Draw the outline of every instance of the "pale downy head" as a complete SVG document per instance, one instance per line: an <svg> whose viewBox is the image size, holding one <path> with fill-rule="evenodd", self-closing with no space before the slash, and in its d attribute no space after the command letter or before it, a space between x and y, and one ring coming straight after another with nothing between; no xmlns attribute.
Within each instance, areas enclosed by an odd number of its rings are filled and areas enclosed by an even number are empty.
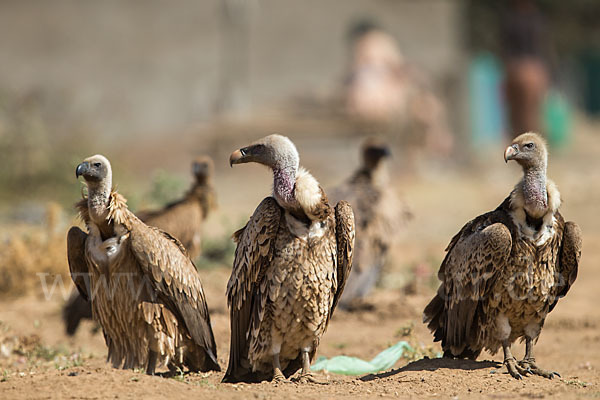
<svg viewBox="0 0 600 400"><path fill-rule="evenodd" d="M529 132L522 134L515 138L510 146L505 149L504 156L505 162L513 160L520 164L524 170L546 170L548 154L546 144L543 138L538 134Z"/></svg>
<svg viewBox="0 0 600 400"><path fill-rule="evenodd" d="M211 158L207 156L198 156L192 163L192 172L194 176L197 183L201 184L209 182L213 174L214 164Z"/></svg>
<svg viewBox="0 0 600 400"><path fill-rule="evenodd" d="M95 155L85 159L85 160L76 167L76 177L82 176L89 187L90 186L94 187L101 186L111 188L112 172L110 163L107 158L101 155Z"/></svg>
<svg viewBox="0 0 600 400"><path fill-rule="evenodd" d="M298 169L299 163L299 155L293 142L288 138L284 136L274 134L265 137L245 147L238 149L231 154L229 159L230 165L253 162L262 164L267 166L274 170L287 170L292 169L295 173Z"/></svg>
<svg viewBox="0 0 600 400"><path fill-rule="evenodd" d="M376 169L380 164L384 160L391 156L391 151L389 146L383 139L375 137L371 137L366 139L363 143L361 147L362 162L364 167L368 169Z"/></svg>

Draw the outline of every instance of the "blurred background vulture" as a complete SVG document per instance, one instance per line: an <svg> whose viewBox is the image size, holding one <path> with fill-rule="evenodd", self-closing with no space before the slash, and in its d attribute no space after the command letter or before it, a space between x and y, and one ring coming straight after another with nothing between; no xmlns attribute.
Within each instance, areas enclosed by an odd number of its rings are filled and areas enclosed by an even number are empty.
<svg viewBox="0 0 600 400"><path fill-rule="evenodd" d="M227 297L230 310L231 336L230 360L223 382L254 381L272 378L276 381L284 381L301 368L300 381L320 382L310 373L310 364L342 292L351 267L354 238L354 216L349 204L342 200L333 208L329 205L327 197L317 181L309 172L299 166L299 155L293 143L287 137L272 135L231 153L230 165L253 162L268 166L273 172L273 196L265 198L259 205L244 228L233 234L237 245L232 273L227 286Z"/></svg>
<svg viewBox="0 0 600 400"><path fill-rule="evenodd" d="M397 235L412 216L408 208L399 198L390 182L389 176L388 163L391 153L389 146L381 139L373 137L366 140L361 147L361 154L362 164L345 183L332 190L331 197L333 201L345 200L349 202L354 212L356 221L356 244L354 250L353 265L352 270L340 301L340 308L351 309L361 308L360 299L368 295L378 281L387 257L388 250L395 241Z"/></svg>
<svg viewBox="0 0 600 400"><path fill-rule="evenodd" d="M135 214L148 225L154 226L175 236L184 246L192 260L200 256L201 248L202 224L209 214L216 206L216 196L212 181L214 167L212 159L206 156L196 158L192 164L192 170L194 181L191 187L184 197L167 205L162 209L154 211L142 211Z"/></svg>
<svg viewBox="0 0 600 400"><path fill-rule="evenodd" d="M147 224L158 228L174 236L182 243L191 259L196 259L201 253L202 226L209 213L216 208L216 194L212 182L214 167L212 159L207 156L202 156L195 159L192 163L192 172L194 179L191 187L182 199L172 202L160 210L150 211L141 211L136 213L137 217ZM91 304L74 289L63 308L63 318L65 325L65 329L68 335L74 335L82 319L92 319Z"/></svg>
<svg viewBox="0 0 600 400"><path fill-rule="evenodd" d="M217 360L217 352L203 289L196 269L180 242L168 233L146 225L127 209L125 198L112 189L112 175L110 163L104 156L96 155L85 160L76 169L76 177L83 176L87 186L87 197L77 204L79 215L86 225L87 233L76 227L69 229L67 241L69 266L72 278L82 296L91 301L94 318L102 327L108 350L108 359L115 368L146 368L147 374L154 374L156 366L167 365L171 370L187 366L190 371L220 370Z"/></svg>
<svg viewBox="0 0 600 400"><path fill-rule="evenodd" d="M559 374L538 368L533 353L533 344L538 338L547 315L566 294L576 279L582 244L581 231L575 223L565 221L558 210L561 204L560 194L555 184L546 178L547 156L546 144L538 134L526 133L517 137L504 153L505 161L514 160L522 166L524 176L511 193L496 210L484 214L467 223L451 241L438 275L442 282L437 294L424 310L424 321L433 333L435 341L441 341L445 356L475 359L484 348L494 354L502 347L504 354L504 363L512 376L517 379L530 374L551 378ZM511 344L523 337L526 343L526 352L523 360L517 362L511 351Z"/></svg>

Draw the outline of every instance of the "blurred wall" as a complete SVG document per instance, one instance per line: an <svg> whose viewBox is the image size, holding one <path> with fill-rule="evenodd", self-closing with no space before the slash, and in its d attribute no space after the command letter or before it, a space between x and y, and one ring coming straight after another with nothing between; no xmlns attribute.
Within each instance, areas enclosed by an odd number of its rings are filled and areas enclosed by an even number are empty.
<svg viewBox="0 0 600 400"><path fill-rule="evenodd" d="M432 74L436 82L444 82L458 75L460 66L459 2L448 0L302 0L181 0L177 1L71 0L39 0L35 1L3 0L0 6L0 96L26 95L41 92L49 107L55 107L65 120L86 121L92 129L110 135L129 133L157 133L180 128L212 117L229 89L223 73L238 74L235 111L243 114L257 108L264 108L297 94L331 94L338 88L345 72L344 65L347 57L346 34L350 23L361 17L371 17L396 36L406 57ZM232 23L239 30L232 35Z"/></svg>

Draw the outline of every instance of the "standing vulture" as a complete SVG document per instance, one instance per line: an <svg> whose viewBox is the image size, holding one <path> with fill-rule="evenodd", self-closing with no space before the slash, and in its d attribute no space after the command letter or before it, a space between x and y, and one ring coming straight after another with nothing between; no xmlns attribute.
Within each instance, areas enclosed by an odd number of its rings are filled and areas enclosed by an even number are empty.
<svg viewBox="0 0 600 400"><path fill-rule="evenodd" d="M559 374L538 368L533 355L533 344L538 338L547 315L566 294L576 279L582 244L581 231L574 222L565 222L558 209L561 203L560 194L555 184L546 178L547 158L546 144L538 134L526 133L517 137L504 153L505 161L514 160L523 167L524 177L499 207L468 222L451 241L438 275L442 282L436 295L424 310L424 321L433 333L435 341L441 341L445 356L475 359L484 348L494 354L502 347L504 354L504 363L513 378L522 379L523 375L534 374L549 378ZM519 338L526 340L526 353L523 360L516 361L509 347Z"/></svg>
<svg viewBox="0 0 600 400"><path fill-rule="evenodd" d="M208 157L198 157L192 164L192 171L195 179L193 185L183 198L167 205L162 209L154 211L143 211L137 214L139 218L147 224L158 228L169 233L177 238L184 246L192 260L198 257L201 251L201 235L203 223L207 216L216 206L216 197L212 182L213 168L213 161Z"/></svg>
<svg viewBox="0 0 600 400"><path fill-rule="evenodd" d="M198 157L192 164L192 171L195 179L190 189L183 198L167 205L163 209L154 211L143 211L136 213L138 218L148 225L156 227L167 232L178 239L182 243L192 261L200 255L201 247L201 237L202 225L207 216L216 206L216 195L212 184L213 162L209 157ZM71 336L75 334L82 319L92 319L92 312L90 303L75 290L65 304L63 308L63 319L65 323L66 333Z"/></svg>
<svg viewBox="0 0 600 400"><path fill-rule="evenodd" d="M115 368L146 368L147 374L154 374L157 365L167 365L170 369L187 367L193 371L220 370L217 360L217 352L203 289L196 269L180 242L168 233L146 225L127 209L125 198L112 189L112 173L109 161L100 154L84 160L76 169L76 177L83 176L87 186L87 197L77 204L78 211L87 228L87 234L77 227L69 229L67 241L69 265L72 277L81 295L90 300L94 317L102 326L108 349L108 359Z"/></svg>
<svg viewBox="0 0 600 400"><path fill-rule="evenodd" d="M389 181L387 161L391 154L389 147L382 140L375 138L369 138L363 143L361 151L362 159L362 165L347 182L333 190L331 197L334 201L339 200L345 200L350 203L355 213L357 237L353 260L353 267L340 302L340 307L351 310L356 304L356 300L363 298L370 292L377 282L385 262L388 250L403 225L410 219L411 215L407 207L399 199Z"/></svg>
<svg viewBox="0 0 600 400"><path fill-rule="evenodd" d="M327 197L317 181L309 172L299 166L299 155L294 145L288 138L278 135L271 135L230 154L230 165L253 162L268 166L273 172L273 196L265 198L258 206L245 227L233 234L237 245L232 273L227 286L227 297L230 310L231 340L229 364L223 382L249 382L272 378L276 381L284 381L301 368L300 382L319 382L310 372L310 364L339 299L351 268L354 239L354 216L349 203L341 201L333 208L329 205Z"/></svg>

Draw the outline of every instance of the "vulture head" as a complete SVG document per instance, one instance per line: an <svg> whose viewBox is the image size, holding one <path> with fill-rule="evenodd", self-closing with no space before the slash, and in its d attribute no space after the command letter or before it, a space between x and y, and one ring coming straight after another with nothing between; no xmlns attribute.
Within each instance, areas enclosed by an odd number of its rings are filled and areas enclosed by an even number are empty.
<svg viewBox="0 0 600 400"><path fill-rule="evenodd" d="M387 158L391 156L391 151L389 146L382 139L371 137L366 140L362 145L362 160L363 164L366 168L371 170L375 169L379 166L380 162Z"/></svg>
<svg viewBox="0 0 600 400"><path fill-rule="evenodd" d="M541 136L535 133L524 133L515 138L510 146L505 149L504 156L505 161L514 160L522 166L524 170L540 170L545 171L546 169L548 155L545 141Z"/></svg>
<svg viewBox="0 0 600 400"><path fill-rule="evenodd" d="M286 171L297 172L299 165L299 155L295 146L291 140L284 136L273 134L260 139L252 144L234 151L230 156L230 165L253 162L265 165L275 171Z"/></svg>
<svg viewBox="0 0 600 400"><path fill-rule="evenodd" d="M211 158L207 156L200 156L195 159L192 164L192 172L195 178L197 184L202 184L206 183L212 178L214 168L214 164Z"/></svg>
<svg viewBox="0 0 600 400"><path fill-rule="evenodd" d="M85 159L85 160L76 167L76 177L82 176L88 185L89 186L98 186L99 184L108 182L108 185L103 185L110 187L110 183L112 176L111 165L107 158L101 155L95 155Z"/></svg>

